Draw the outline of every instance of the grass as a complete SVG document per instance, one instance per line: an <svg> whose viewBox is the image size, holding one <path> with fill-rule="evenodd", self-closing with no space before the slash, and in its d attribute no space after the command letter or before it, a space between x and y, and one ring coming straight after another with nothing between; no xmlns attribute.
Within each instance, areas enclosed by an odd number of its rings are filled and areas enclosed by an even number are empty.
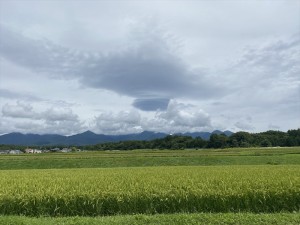
<svg viewBox="0 0 300 225"><path fill-rule="evenodd" d="M151 225L181 225L185 224L192 225L234 225L238 224L249 225L291 225L300 225L300 214L294 213L261 214L243 213L218 213L214 214L210 213L186 214L183 213L179 214L169 214L147 215L122 215L102 217L62 217L58 218L54 217L42 217L36 218L21 216L0 216L0 224L5 225L100 225L142 225L146 224Z"/></svg>
<svg viewBox="0 0 300 225"><path fill-rule="evenodd" d="M101 168L124 167L138 167L161 166L195 166L204 165L206 166L215 165L295 165L300 164L300 147L292 148L263 148L229 149L215 150L211 149L199 150L155 150L117 151L107 151L89 152L71 153L64 154L62 153L54 154L52 153L44 154L4 155L0 155L0 170L31 169L76 168Z"/></svg>

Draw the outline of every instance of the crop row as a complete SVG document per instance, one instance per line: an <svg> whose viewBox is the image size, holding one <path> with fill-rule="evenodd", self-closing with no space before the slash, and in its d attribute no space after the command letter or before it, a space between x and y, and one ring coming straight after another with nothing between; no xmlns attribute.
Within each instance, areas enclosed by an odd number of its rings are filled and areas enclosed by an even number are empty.
<svg viewBox="0 0 300 225"><path fill-rule="evenodd" d="M95 169L67 169L45 170L20 170L0 171L0 214L9 215L15 214L36 216L43 215L56 216L60 215L73 216L77 215L88 216L120 214L152 213L199 212L299 212L300 208L300 166L224 166L220 167L153 167L131 168Z"/></svg>

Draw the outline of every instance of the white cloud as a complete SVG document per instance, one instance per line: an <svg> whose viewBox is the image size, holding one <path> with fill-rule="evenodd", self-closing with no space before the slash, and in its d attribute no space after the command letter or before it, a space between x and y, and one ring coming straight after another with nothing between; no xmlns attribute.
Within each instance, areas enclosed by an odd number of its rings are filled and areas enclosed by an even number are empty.
<svg viewBox="0 0 300 225"><path fill-rule="evenodd" d="M79 118L70 108L49 108L44 111L39 110L35 109L32 105L25 102L17 101L16 104L4 104L2 108L2 116L3 122L1 132L3 133L15 131L27 133L50 133L67 134L76 133L85 129L87 129L84 124Z"/></svg>
<svg viewBox="0 0 300 225"><path fill-rule="evenodd" d="M51 108L49 109L48 109L44 112L42 112L41 117L46 120L49 121L76 121L78 120L78 116L73 113L71 109L67 108Z"/></svg>
<svg viewBox="0 0 300 225"><path fill-rule="evenodd" d="M138 111L133 109L128 111L121 111L116 113L108 112L103 112L92 120L90 127L90 129L97 133L117 134L136 133L146 130L151 131L171 133L186 132L207 130L208 129L212 129L210 116L207 113L195 106L177 102L176 100L171 100L167 107L166 111L158 111L154 113L143 113L143 115Z"/></svg>
<svg viewBox="0 0 300 225"><path fill-rule="evenodd" d="M143 131L140 125L141 121L141 116L138 111L134 110L129 110L131 111L121 111L117 113L107 112L102 112L100 115L96 116L91 125L91 130L92 130L98 133L112 134L116 134L137 133Z"/></svg>
<svg viewBox="0 0 300 225"><path fill-rule="evenodd" d="M192 105L188 105L181 103L176 102L178 101L172 100L169 104L167 109L166 112L163 112L159 113L159 117L168 121L176 126L180 126L192 128L191 127L199 128L204 127L209 127L210 125L210 120L209 115L202 110L203 109L198 109Z"/></svg>
<svg viewBox="0 0 300 225"><path fill-rule="evenodd" d="M30 105L18 101L16 105L5 104L2 108L2 115L6 117L17 118L23 118L36 119L40 116L35 112L33 111L33 107Z"/></svg>
<svg viewBox="0 0 300 225"><path fill-rule="evenodd" d="M177 102L176 100L171 100L166 111L158 111L152 119L147 120L143 120L143 125L147 130L163 131L169 133L190 132L197 131L210 130L212 129L210 116L200 108L195 106Z"/></svg>
<svg viewBox="0 0 300 225"><path fill-rule="evenodd" d="M209 104L208 111L214 120L219 122L228 129L234 130L259 131L270 129L269 125L276 122L284 130L291 129L292 120L296 127L300 122L299 116L300 112L300 88L300 69L299 65L300 51L300 39L296 36L291 36L280 40L263 43L259 46L252 46L247 48L236 64L219 73L224 75L231 74L226 79L225 84L232 87L230 94L219 99L218 104ZM245 119L250 114L252 118L252 122ZM226 116L219 116L221 114Z"/></svg>
<svg viewBox="0 0 300 225"><path fill-rule="evenodd" d="M55 121L74 121L78 120L78 116L74 114L70 108L50 108L45 111L39 112L34 111L32 105L25 102L17 101L18 102L14 105L6 103L2 108L2 114L4 117L17 118L24 118L36 120Z"/></svg>

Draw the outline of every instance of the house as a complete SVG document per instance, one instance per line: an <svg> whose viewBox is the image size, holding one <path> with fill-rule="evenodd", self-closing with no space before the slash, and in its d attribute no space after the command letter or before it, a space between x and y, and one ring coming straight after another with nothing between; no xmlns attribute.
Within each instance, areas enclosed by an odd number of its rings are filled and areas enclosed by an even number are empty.
<svg viewBox="0 0 300 225"><path fill-rule="evenodd" d="M63 148L61 151L61 152L66 153L68 153L72 151L70 148Z"/></svg>
<svg viewBox="0 0 300 225"><path fill-rule="evenodd" d="M53 152L60 152L60 149L58 148L54 148L49 151Z"/></svg>
<svg viewBox="0 0 300 225"><path fill-rule="evenodd" d="M8 154L23 154L23 152L19 150L10 150Z"/></svg>
<svg viewBox="0 0 300 225"><path fill-rule="evenodd" d="M41 153L44 151L37 149L33 149L27 148L26 150L25 148L25 153L35 154L37 153Z"/></svg>
<svg viewBox="0 0 300 225"><path fill-rule="evenodd" d="M38 149L34 149L34 153L38 154L43 153L43 151Z"/></svg>
<svg viewBox="0 0 300 225"><path fill-rule="evenodd" d="M0 154L9 154L9 151L11 150L0 150Z"/></svg>
<svg viewBox="0 0 300 225"><path fill-rule="evenodd" d="M26 148L25 151L25 153L29 153L33 154L34 153L34 149Z"/></svg>

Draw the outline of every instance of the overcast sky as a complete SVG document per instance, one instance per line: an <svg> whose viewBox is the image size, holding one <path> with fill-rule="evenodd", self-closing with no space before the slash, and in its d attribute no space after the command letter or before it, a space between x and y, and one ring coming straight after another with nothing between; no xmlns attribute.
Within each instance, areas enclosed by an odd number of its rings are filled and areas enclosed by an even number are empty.
<svg viewBox="0 0 300 225"><path fill-rule="evenodd" d="M20 0L0 0L0 134L11 132L34 133L54 133L68 135L90 130L97 133L112 134L136 133L146 130L172 133L185 132L223 130L257 132L269 130L283 130L300 128L300 0L271 0L175 1L134 1L54 0L42 1Z"/></svg>

